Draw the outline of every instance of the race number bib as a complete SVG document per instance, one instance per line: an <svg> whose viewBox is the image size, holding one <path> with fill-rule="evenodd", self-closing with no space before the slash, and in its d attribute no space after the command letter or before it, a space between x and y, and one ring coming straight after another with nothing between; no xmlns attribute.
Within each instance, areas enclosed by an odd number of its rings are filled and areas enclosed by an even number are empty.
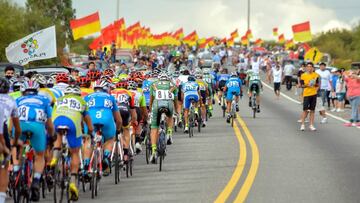
<svg viewBox="0 0 360 203"><path fill-rule="evenodd" d="M117 97L117 102L120 103L128 103L128 97L129 99L128 95L123 94L119 94Z"/></svg>
<svg viewBox="0 0 360 203"><path fill-rule="evenodd" d="M45 122L46 120L46 114L44 110L42 109L35 109L36 115L36 121L39 122Z"/></svg>
<svg viewBox="0 0 360 203"><path fill-rule="evenodd" d="M156 97L155 95L156 100L173 100L174 98L174 97L173 93L168 90L156 90Z"/></svg>
<svg viewBox="0 0 360 203"><path fill-rule="evenodd" d="M28 121L29 112L30 108L26 106L20 106L18 109L19 120L24 121Z"/></svg>
<svg viewBox="0 0 360 203"><path fill-rule="evenodd" d="M66 107L72 110L79 111L81 111L81 107L82 107L81 103L76 99L70 98L66 98L61 101L59 101L59 105L57 106L62 107Z"/></svg>

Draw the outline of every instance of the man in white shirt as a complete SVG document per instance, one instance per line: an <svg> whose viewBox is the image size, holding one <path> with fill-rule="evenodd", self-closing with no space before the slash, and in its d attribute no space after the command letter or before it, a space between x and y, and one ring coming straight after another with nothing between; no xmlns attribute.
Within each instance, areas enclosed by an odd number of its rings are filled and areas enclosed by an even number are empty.
<svg viewBox="0 0 360 203"><path fill-rule="evenodd" d="M327 122L327 120L325 110L325 105L328 101L329 96L331 88L331 75L330 71L326 69L326 64L322 62L320 65L320 69L316 70L316 72L320 77L320 81L319 96L321 97L320 102L319 106L318 104L318 111L319 111L322 118L321 122L322 124Z"/></svg>
<svg viewBox="0 0 360 203"><path fill-rule="evenodd" d="M287 61L286 63L285 61L284 72L284 77L285 75L284 81L286 85L286 89L289 91L291 90L292 86L292 76L295 69L294 65L289 61Z"/></svg>
<svg viewBox="0 0 360 203"><path fill-rule="evenodd" d="M251 62L252 67L252 71L255 73L259 74L260 68L260 64L257 57L254 57L252 63Z"/></svg>
<svg viewBox="0 0 360 203"><path fill-rule="evenodd" d="M276 65L276 66L272 68L272 73L274 86L274 90L276 97L277 100L281 99L280 98L280 91L282 76L282 69L281 71L280 65Z"/></svg>

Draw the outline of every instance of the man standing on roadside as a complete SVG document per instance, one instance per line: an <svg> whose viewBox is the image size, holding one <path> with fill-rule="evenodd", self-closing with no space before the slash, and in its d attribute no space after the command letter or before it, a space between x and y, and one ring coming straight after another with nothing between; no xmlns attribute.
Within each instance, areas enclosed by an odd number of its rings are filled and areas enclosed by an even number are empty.
<svg viewBox="0 0 360 203"><path fill-rule="evenodd" d="M314 114L316 105L317 95L317 90L319 86L319 76L318 74L314 72L314 66L311 62L306 64L306 71L305 73L301 75L300 82L302 87L304 88L303 93L303 112L301 120L301 126L300 130L303 131L305 130L305 120L310 110L310 123L309 127L311 131L316 131L316 129L314 126Z"/></svg>
<svg viewBox="0 0 360 203"><path fill-rule="evenodd" d="M328 100L331 88L331 75L330 71L326 69L326 64L322 62L320 65L320 69L316 70L316 72L320 77L320 88L318 93L320 97L320 104L318 107L319 112L322 117L321 123L323 124L327 122L325 107Z"/></svg>
<svg viewBox="0 0 360 203"><path fill-rule="evenodd" d="M286 85L286 88L289 92L292 88L292 76L295 69L294 65L289 61L287 61L285 62L284 71L284 81Z"/></svg>
<svg viewBox="0 0 360 203"><path fill-rule="evenodd" d="M282 70L279 64L276 64L275 67L272 68L272 75L274 87L274 91L276 96L276 99L279 100L280 98L280 90L282 75Z"/></svg>

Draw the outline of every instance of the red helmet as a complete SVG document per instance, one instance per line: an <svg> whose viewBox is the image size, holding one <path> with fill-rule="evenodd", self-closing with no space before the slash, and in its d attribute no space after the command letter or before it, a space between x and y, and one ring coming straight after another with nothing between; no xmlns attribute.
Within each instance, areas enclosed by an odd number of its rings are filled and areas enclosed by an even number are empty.
<svg viewBox="0 0 360 203"><path fill-rule="evenodd" d="M116 84L116 88L127 89L128 85L128 82L119 82Z"/></svg>
<svg viewBox="0 0 360 203"><path fill-rule="evenodd" d="M97 70L91 70L87 72L87 77L89 77L91 81L95 81L99 79L100 79L101 75L101 72Z"/></svg>
<svg viewBox="0 0 360 203"><path fill-rule="evenodd" d="M80 76L82 77L78 77L77 82L79 86L85 88L89 88L91 85L91 81L89 77L85 76Z"/></svg>
<svg viewBox="0 0 360 203"><path fill-rule="evenodd" d="M106 68L103 72L103 75L106 76L113 77L115 74L113 70L109 68L107 70Z"/></svg>
<svg viewBox="0 0 360 203"><path fill-rule="evenodd" d="M56 83L69 83L69 77L67 73L58 73L56 76Z"/></svg>

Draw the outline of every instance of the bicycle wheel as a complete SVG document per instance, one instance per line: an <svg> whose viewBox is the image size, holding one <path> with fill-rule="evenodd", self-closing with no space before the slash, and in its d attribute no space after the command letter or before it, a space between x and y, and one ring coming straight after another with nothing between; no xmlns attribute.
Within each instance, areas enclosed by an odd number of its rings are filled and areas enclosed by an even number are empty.
<svg viewBox="0 0 360 203"><path fill-rule="evenodd" d="M198 121L197 119L198 125L198 132L200 133L201 132L202 124L202 117L201 106L198 110Z"/></svg>
<svg viewBox="0 0 360 203"><path fill-rule="evenodd" d="M98 159L97 154L96 152L92 152L94 153L93 158L93 162L91 168L92 166L91 175L91 183L90 181L91 189L91 198L94 199L95 197L96 186L97 172Z"/></svg>
<svg viewBox="0 0 360 203"><path fill-rule="evenodd" d="M163 155L160 155L159 158L159 170L161 173L162 169L163 159Z"/></svg>
<svg viewBox="0 0 360 203"><path fill-rule="evenodd" d="M119 173L120 173L119 170L120 172L119 165L119 156L118 151L119 151L118 147L118 143L115 143L114 153L114 157L113 160L114 158L115 170L115 174L114 176L115 180L115 184L118 184L120 182Z"/></svg>
<svg viewBox="0 0 360 203"><path fill-rule="evenodd" d="M145 157L146 159L146 163L149 164L150 154L151 156L151 145L150 140L148 134L145 138L146 155Z"/></svg>
<svg viewBox="0 0 360 203"><path fill-rule="evenodd" d="M134 162L133 158L132 158L129 163L130 165L130 176L133 176L133 160Z"/></svg>
<svg viewBox="0 0 360 203"><path fill-rule="evenodd" d="M44 200L46 197L46 190L47 186L46 188L46 182L44 176L44 174L41 178L41 182L42 196Z"/></svg>

